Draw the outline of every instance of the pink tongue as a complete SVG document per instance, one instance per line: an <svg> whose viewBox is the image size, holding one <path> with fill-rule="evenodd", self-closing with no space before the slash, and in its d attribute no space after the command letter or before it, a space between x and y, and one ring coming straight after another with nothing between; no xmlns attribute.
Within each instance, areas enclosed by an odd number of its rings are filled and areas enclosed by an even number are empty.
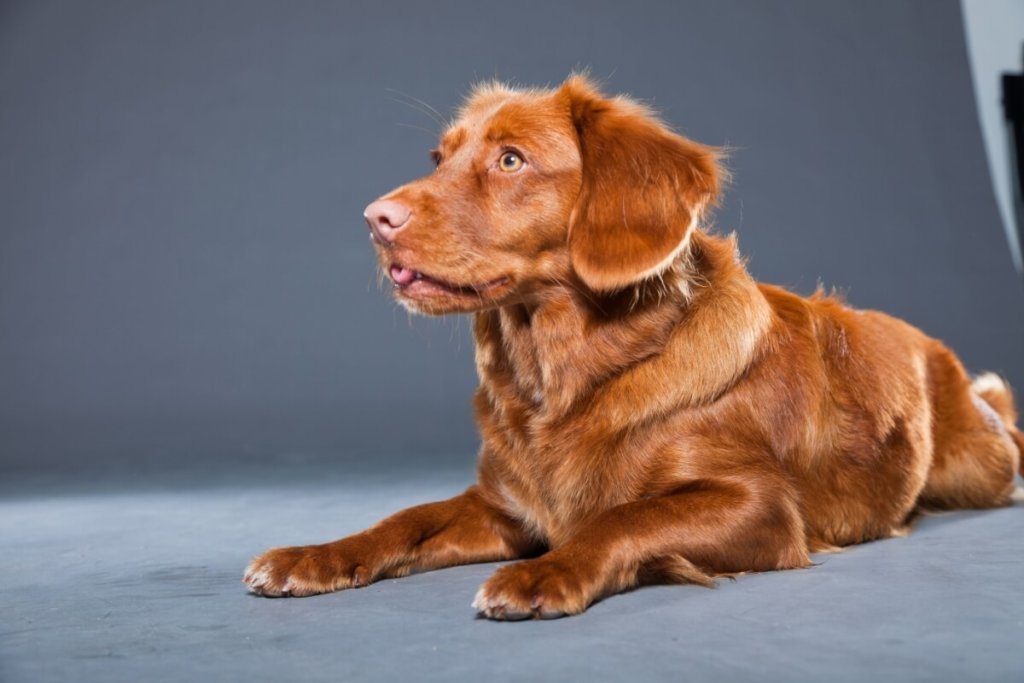
<svg viewBox="0 0 1024 683"><path fill-rule="evenodd" d="M403 285L407 285L415 280L416 275L416 271L397 265L392 265L390 269L391 278L398 284Z"/></svg>

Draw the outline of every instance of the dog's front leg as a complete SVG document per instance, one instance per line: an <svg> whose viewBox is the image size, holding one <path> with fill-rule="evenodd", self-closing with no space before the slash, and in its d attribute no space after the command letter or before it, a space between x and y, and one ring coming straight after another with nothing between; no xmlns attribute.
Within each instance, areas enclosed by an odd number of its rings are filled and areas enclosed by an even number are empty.
<svg viewBox="0 0 1024 683"><path fill-rule="evenodd" d="M710 574L804 567L810 565L801 521L796 507L779 489L737 480L701 480L690 482L669 495L632 502L609 509L584 524L565 542L543 556L502 567L481 587L473 604L484 616L495 619L549 618L580 613L596 600L646 582L712 582Z"/></svg>
<svg viewBox="0 0 1024 683"><path fill-rule="evenodd" d="M366 531L326 544L272 549L254 559L247 568L243 579L253 593L272 597L305 596L365 585L380 578L404 575L415 569L424 570L471 563L519 558L535 553L538 549L520 526L484 500L474 486L464 493L449 500L412 507L389 517Z"/></svg>

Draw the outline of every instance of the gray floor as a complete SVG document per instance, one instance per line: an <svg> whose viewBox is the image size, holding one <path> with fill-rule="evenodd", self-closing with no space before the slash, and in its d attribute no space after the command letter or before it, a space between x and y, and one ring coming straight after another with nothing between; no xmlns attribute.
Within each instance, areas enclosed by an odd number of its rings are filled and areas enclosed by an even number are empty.
<svg viewBox="0 0 1024 683"><path fill-rule="evenodd" d="M248 595L239 580L248 557L272 545L322 541L357 530L400 507L453 494L469 482L471 471L466 463L414 474L367 471L317 480L300 463L278 480L241 471L234 479L225 471L200 485L186 477L161 479L161 487L123 475L85 492L44 478L0 482L0 549L4 588L0 589L0 677L4 682L103 681L589 680L846 681L1022 680L1024 676L1024 508L927 517L909 538L874 543L824 557L813 570L746 576L712 590L689 586L647 588L603 601L579 617L554 621L494 623L476 618L469 601L495 565L468 566L383 582L364 589L306 599L269 600Z"/></svg>

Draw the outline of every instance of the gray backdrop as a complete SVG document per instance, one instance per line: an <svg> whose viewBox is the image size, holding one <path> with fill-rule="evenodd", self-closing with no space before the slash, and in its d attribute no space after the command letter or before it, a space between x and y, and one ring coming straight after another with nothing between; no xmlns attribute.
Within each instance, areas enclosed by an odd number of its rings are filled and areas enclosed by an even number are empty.
<svg viewBox="0 0 1024 683"><path fill-rule="evenodd" d="M958 5L954 2L533 2L517 3L139 2L5 2L0 5L0 463L5 471L162 467L202 459L294 464L322 456L382 462L447 455L469 465L477 445L467 402L475 382L467 320L409 320L375 284L374 261L360 212L367 201L430 168L427 154L439 126L414 103L420 98L447 115L475 80L497 77L527 84L557 83L573 68L589 67L611 92L628 92L655 104L678 129L703 142L732 145L735 181L716 220L722 230L737 230L755 275L809 294L819 282L844 290L852 304L892 311L953 345L972 369L995 369L1024 388L1024 297L1000 229L972 100Z"/></svg>

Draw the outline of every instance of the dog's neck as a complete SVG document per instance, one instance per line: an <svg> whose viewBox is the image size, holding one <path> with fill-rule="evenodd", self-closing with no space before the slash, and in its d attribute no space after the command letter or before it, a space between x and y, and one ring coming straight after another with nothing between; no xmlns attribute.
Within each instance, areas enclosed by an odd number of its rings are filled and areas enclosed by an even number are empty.
<svg viewBox="0 0 1024 683"><path fill-rule="evenodd" d="M501 394L491 400L513 400L555 418L580 409L603 414L627 411L620 417L629 423L631 414L707 402L731 386L753 361L760 341L771 323L771 309L737 257L735 242L696 231L687 252L657 280L610 297L597 298L578 287L556 288L531 305L518 304L476 315L477 367L485 386ZM648 395L655 386L658 395Z"/></svg>

